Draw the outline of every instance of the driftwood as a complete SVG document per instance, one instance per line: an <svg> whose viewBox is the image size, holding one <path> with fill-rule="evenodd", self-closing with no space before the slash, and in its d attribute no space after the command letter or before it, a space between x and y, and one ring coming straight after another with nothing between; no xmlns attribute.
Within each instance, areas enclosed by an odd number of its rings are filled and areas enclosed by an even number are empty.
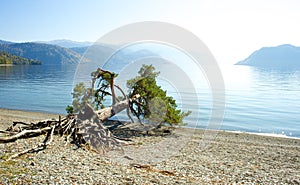
<svg viewBox="0 0 300 185"><path fill-rule="evenodd" d="M9 157L8 160L10 160L14 158L18 157L27 153L40 151L41 150L45 149L47 145L48 145L53 141L53 137L55 129L56 126L54 125L51 130L51 132L48 132L48 133L43 143L40 143L32 148L24 150L24 151L17 153ZM48 142L48 140L49 136L50 138Z"/></svg>
<svg viewBox="0 0 300 185"><path fill-rule="evenodd" d="M9 159L15 158L24 154L38 151L46 149L47 145L51 144L54 135L58 135L66 137L67 143L73 143L77 145L85 144L85 143L89 144L92 149L102 154L109 150L114 149L120 149L122 145L129 144L128 141L125 141L116 137L111 133L109 129L103 126L103 121L106 120L114 115L127 108L128 104L128 100L124 100L117 103L113 106L102 109L97 111L93 110L92 106L87 105L77 114L72 114L64 117L59 116L59 119L55 120L49 120L41 121L36 123L14 122L10 127L5 130L1 130L0 132L2 135L0 138L0 143L6 143L13 142L19 139L26 138L36 137L41 135L46 134L44 141L31 148L15 154L9 157Z"/></svg>

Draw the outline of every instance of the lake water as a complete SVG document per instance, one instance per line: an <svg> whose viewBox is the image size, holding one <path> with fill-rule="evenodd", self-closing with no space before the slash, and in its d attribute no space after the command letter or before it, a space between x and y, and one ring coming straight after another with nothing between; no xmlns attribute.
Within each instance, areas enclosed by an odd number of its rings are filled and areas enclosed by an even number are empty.
<svg viewBox="0 0 300 185"><path fill-rule="evenodd" d="M73 84L74 72L76 69L75 65L61 65L45 66L41 65L33 66L18 66L0 67L0 107L4 108L26 110L56 113L65 113L65 106L72 103L72 98L71 93Z"/></svg>
<svg viewBox="0 0 300 185"><path fill-rule="evenodd" d="M245 66L231 66L221 66L226 88L226 106L224 119L220 129L226 130L278 134L294 137L300 137L300 71L292 70L268 70ZM60 66L14 66L0 67L0 108L4 108L48 112L65 114L65 106L72 103L71 93L76 69L76 65L64 65ZM198 113L199 117L192 116L188 118L188 124L199 121L197 127L205 128L211 112L211 96L207 90L199 88L198 95L201 104L200 109L195 104L194 99L195 95L188 92L180 92L187 95L186 101L189 103L189 110ZM170 93L172 96L172 89Z"/></svg>

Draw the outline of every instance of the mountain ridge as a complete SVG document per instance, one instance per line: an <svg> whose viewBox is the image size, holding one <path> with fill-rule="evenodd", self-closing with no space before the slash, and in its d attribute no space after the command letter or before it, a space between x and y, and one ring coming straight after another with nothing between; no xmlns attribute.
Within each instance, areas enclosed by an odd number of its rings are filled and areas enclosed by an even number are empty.
<svg viewBox="0 0 300 185"><path fill-rule="evenodd" d="M237 65L245 65L258 67L273 68L300 68L300 47L295 46L290 44L283 44L281 45L269 47L263 47L260 49L255 51L249 56L245 59L235 64Z"/></svg>
<svg viewBox="0 0 300 185"><path fill-rule="evenodd" d="M0 44L13 44L14 42L4 40L0 40Z"/></svg>
<svg viewBox="0 0 300 185"><path fill-rule="evenodd" d="M22 43L18 43L0 44L0 51L4 51L24 58L36 60L41 61L43 65L47 65L68 64L74 64L79 62L81 58L81 55L67 48L62 47L55 45L41 43L31 42L26 42Z"/></svg>
<svg viewBox="0 0 300 185"><path fill-rule="evenodd" d="M88 47L92 45L93 43L94 42L85 41L81 42L79 41L75 41L67 39L55 39L57 40L45 41L36 41L36 43L41 43L55 45L67 48L84 47Z"/></svg>
<svg viewBox="0 0 300 185"><path fill-rule="evenodd" d="M138 58L144 58L148 56L154 56L158 57L154 53L147 50L139 50L135 51L130 49L124 49L124 48L120 50L118 45L114 45L102 43L94 43L90 46L78 47L67 48L56 45L44 43L36 42L26 42L20 43L4 41L0 45L0 51L4 51L24 58L37 60L41 61L43 65L73 64L76 64L81 61L88 61L96 63L100 61L104 62L105 60L110 59L109 63L112 65L119 63L119 64L128 63L137 59Z"/></svg>

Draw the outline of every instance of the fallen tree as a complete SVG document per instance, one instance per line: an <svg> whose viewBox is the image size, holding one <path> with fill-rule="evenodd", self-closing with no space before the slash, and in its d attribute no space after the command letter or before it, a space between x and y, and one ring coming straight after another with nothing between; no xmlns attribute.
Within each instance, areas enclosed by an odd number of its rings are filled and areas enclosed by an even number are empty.
<svg viewBox="0 0 300 185"><path fill-rule="evenodd" d="M48 120L40 121L36 123L14 122L10 127L5 130L0 132L2 135L0 138L0 143L6 143L13 142L19 139L30 138L35 137L46 134L44 141L29 149L24 150L9 157L11 159L22 155L27 153L36 152L41 150L46 149L47 145L51 144L53 140L53 136L56 135L64 136L66 139L66 144L71 142L79 146L82 144L88 143L95 151L102 154L109 150L119 148L125 144L129 144L129 142L116 137L115 137L107 127L103 126L103 121L100 120L106 120L112 116L113 116L112 112L117 111L122 107L127 108L123 106L125 106L126 102L120 102L114 106L118 108L110 107L98 111L94 111L88 104L79 114L70 114L65 117L60 117L56 120ZM110 114L107 112L111 112Z"/></svg>
<svg viewBox="0 0 300 185"><path fill-rule="evenodd" d="M156 77L160 74L154 71L154 67L143 65L139 72L139 76L128 81L129 95L127 96L121 88L114 82L118 74L98 68L92 75L92 87L86 88L83 83L77 84L73 91L73 105L67 107L68 116L63 117L61 116L55 120L46 120L35 123L15 122L5 130L0 131L0 143L6 143L13 142L19 139L30 138L46 134L44 141L31 148L12 155L9 159L11 159L30 152L34 152L42 150L52 143L54 134L66 137L67 143L71 142L79 146L83 144L87 143L96 151L102 154L109 150L121 148L125 144L131 144L128 140L121 139L112 134L108 127L103 125L104 122L121 111L126 110L131 122L135 122L130 113L137 117L139 122L143 127L142 119L147 119L154 123L152 128L159 127L166 122L172 125L177 125L182 123L184 117L189 114L176 109L176 104L172 97L166 96L166 92L156 85ZM113 99L111 105L106 107L104 104L104 98L109 96ZM120 91L123 97L118 99L116 90Z"/></svg>

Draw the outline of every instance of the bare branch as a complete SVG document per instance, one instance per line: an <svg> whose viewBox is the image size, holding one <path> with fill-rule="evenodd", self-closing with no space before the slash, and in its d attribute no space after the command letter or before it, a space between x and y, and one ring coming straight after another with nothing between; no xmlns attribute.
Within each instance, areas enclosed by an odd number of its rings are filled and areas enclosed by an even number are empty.
<svg viewBox="0 0 300 185"><path fill-rule="evenodd" d="M41 134L47 131L51 130L51 127L46 127L44 128L32 130L24 130L14 135L6 137L0 137L0 143L5 143L14 141L23 137L27 135L37 134Z"/></svg>
<svg viewBox="0 0 300 185"><path fill-rule="evenodd" d="M43 143L39 143L39 144L32 148L28 149L25 150L15 154L9 157L8 160L10 160L17 157L21 156L27 153L40 151L41 150L45 149L47 145L50 145L53 140L54 131L55 129L55 125L54 125L51 130L50 135L50 140L48 141L46 141L48 137L48 134L46 137Z"/></svg>
<svg viewBox="0 0 300 185"><path fill-rule="evenodd" d="M128 101L128 98L122 88L117 85L114 86L122 93L122 94L124 98L124 99ZM126 111L127 115L130 119L133 124L134 122L134 120L130 114L130 110L129 106L127 106Z"/></svg>

